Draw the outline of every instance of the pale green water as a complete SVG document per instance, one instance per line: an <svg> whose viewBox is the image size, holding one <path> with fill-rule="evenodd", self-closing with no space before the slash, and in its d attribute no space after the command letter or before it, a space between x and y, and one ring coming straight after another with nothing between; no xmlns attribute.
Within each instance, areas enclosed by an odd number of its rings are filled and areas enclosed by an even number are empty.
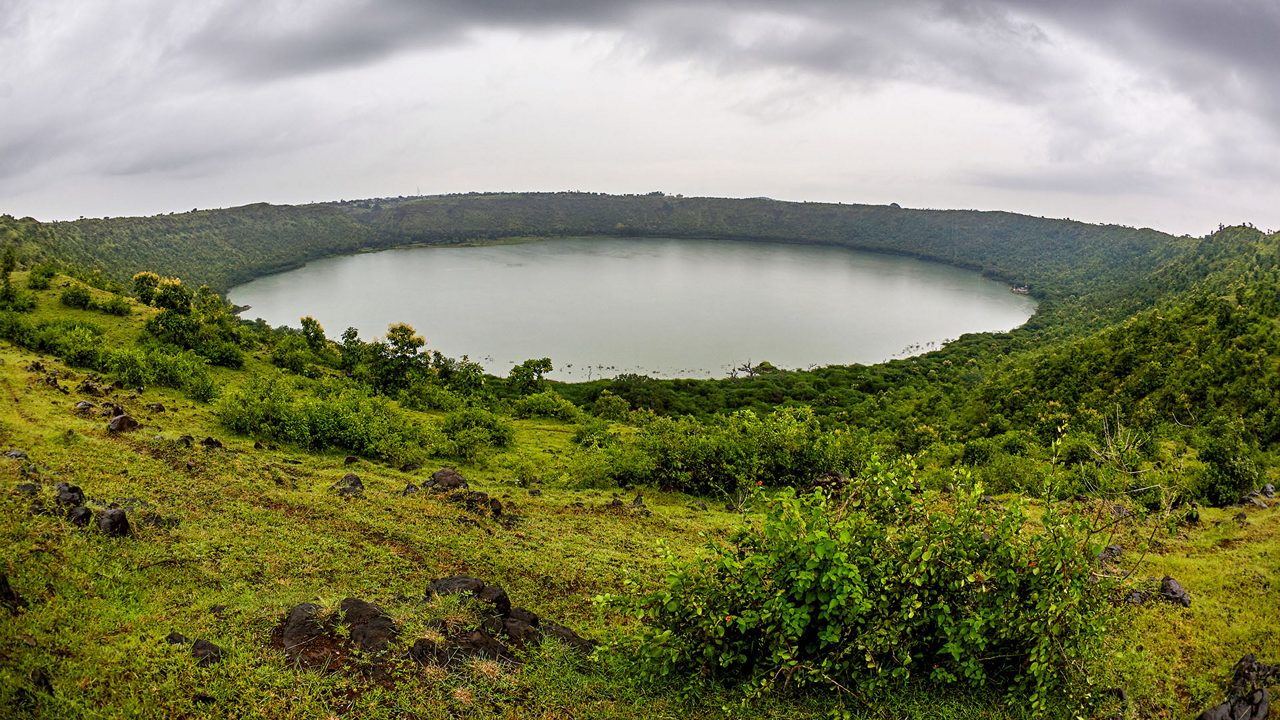
<svg viewBox="0 0 1280 720"><path fill-rule="evenodd" d="M496 374L505 375L513 365L529 358L551 357L559 379L582 380L631 372L660 377L722 377L733 367L765 360L784 368L876 362L926 351L968 332L1009 330L1027 321L1036 303L972 272L912 259L817 246L702 240L566 238L520 244L471 247L417 247L327 259L234 288L228 295L233 302L252 306L243 316L296 327L302 314L315 316L334 340L348 327L356 327L365 340L382 335L391 322L407 322L427 339L429 348L456 357L466 354Z"/></svg>

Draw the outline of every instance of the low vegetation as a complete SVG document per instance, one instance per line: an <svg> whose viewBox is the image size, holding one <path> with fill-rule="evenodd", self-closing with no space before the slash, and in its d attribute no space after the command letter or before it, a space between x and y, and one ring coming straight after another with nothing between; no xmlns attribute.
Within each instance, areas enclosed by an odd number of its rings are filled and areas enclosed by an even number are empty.
<svg viewBox="0 0 1280 720"><path fill-rule="evenodd" d="M0 309L1 460L0 707L20 716L521 717L1188 717L1225 699L1233 664L1246 653L1280 661L1276 505L1280 402L1275 396L1280 304L1280 237L1232 227L1202 240L989 213L927 213L890 208L570 194L454 197L223 211L50 226L7 218ZM293 330L246 322L210 287L290 261L384 243L480 240L514 232L784 237L886 250L890 231L903 234L898 249L1031 284L1043 308L1026 329L966 337L933 354L882 364L787 372L764 363L725 381L665 381L633 375L571 386L548 381L552 358L531 358L496 378L466 358L446 358L402 322L367 341L350 329L333 339L312 317ZM287 638L301 632L326 649L309 654ZM293 234L324 228L304 250ZM165 276L204 263L189 281Z"/></svg>

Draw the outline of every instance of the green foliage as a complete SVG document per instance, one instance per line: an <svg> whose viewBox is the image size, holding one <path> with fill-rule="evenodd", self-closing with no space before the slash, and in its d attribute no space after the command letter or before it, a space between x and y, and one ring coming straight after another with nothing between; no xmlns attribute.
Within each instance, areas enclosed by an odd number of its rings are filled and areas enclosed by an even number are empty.
<svg viewBox="0 0 1280 720"><path fill-rule="evenodd" d="M527 395L543 391L546 386L545 374L553 370L551 359L545 358L529 359L513 367L508 376L508 385L516 394Z"/></svg>
<svg viewBox="0 0 1280 720"><path fill-rule="evenodd" d="M983 503L981 485L965 489L946 500L912 493L913 479L907 469L872 462L844 493L829 495L820 489L800 496L791 489L758 498L765 508L763 527L743 529L724 544L714 542L693 562L673 558L663 587L654 592L610 599L642 624L635 650L641 677L651 680L689 672L739 684L750 693L767 692L786 686L821 686L880 694L915 676L940 684L992 685L1026 692L1035 711L1066 705L1084 683L1078 668L1095 657L1108 624L1107 581L1099 582L1092 566L1095 551L1085 519L1049 507L1039 530L1030 527L1022 505L1000 508Z"/></svg>
<svg viewBox="0 0 1280 720"><path fill-rule="evenodd" d="M93 301L92 297L88 290L82 286L77 284L73 284L66 288L60 295L60 302L68 307L79 309L88 309Z"/></svg>
<svg viewBox="0 0 1280 720"><path fill-rule="evenodd" d="M160 276L153 272L147 271L143 271L135 274L132 278L132 288L134 293L143 304L149 305L153 303L160 283Z"/></svg>
<svg viewBox="0 0 1280 720"><path fill-rule="evenodd" d="M475 459L488 448L502 448L510 446L514 440L514 429L511 424L492 412L479 407L469 407L447 414L444 420L441 429L448 442L446 449L447 454L467 459Z"/></svg>
<svg viewBox="0 0 1280 720"><path fill-rule="evenodd" d="M707 422L657 417L609 448L617 463L617 475L621 483L650 484L700 495L728 494L761 483L771 486L805 487L827 472L849 473L858 470L869 449L867 437L854 429L824 429L815 414L809 408L785 408L761 417L748 410Z"/></svg>
<svg viewBox="0 0 1280 720"><path fill-rule="evenodd" d="M576 420L582 413L580 409L571 402L552 390L548 390L520 398L512 403L512 413L514 417L521 418L540 417L551 418L569 422Z"/></svg>
<svg viewBox="0 0 1280 720"><path fill-rule="evenodd" d="M618 421L624 420L631 409L627 401L606 389L602 391L590 405L590 413L605 420Z"/></svg>
<svg viewBox="0 0 1280 720"><path fill-rule="evenodd" d="M38 290L44 290L50 287L52 279L57 273L57 266L51 263L38 263L30 269L28 276L28 288L33 291Z"/></svg>
<svg viewBox="0 0 1280 720"><path fill-rule="evenodd" d="M219 421L230 430L250 436L288 442L310 449L342 449L361 455L400 463L423 458L428 438L415 422L386 399L371 396L352 384L335 379L313 382L276 374L254 377L223 396L216 409Z"/></svg>

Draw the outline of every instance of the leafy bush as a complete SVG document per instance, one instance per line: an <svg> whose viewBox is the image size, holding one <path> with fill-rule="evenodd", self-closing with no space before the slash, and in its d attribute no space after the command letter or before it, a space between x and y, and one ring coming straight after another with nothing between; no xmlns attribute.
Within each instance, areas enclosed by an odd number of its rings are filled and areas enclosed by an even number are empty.
<svg viewBox="0 0 1280 720"><path fill-rule="evenodd" d="M514 439L514 427L494 413L479 407L470 407L446 415L441 429L447 439L454 440L465 437L471 439L482 436L487 444L497 447L505 447L510 445Z"/></svg>
<svg viewBox="0 0 1280 720"><path fill-rule="evenodd" d="M57 274L57 269L54 265L47 263L38 263L29 271L27 282L29 290L44 290L50 287L52 279Z"/></svg>
<svg viewBox="0 0 1280 720"><path fill-rule="evenodd" d="M570 401L551 390L547 390L521 398L513 402L513 415L518 418L544 417L557 419L565 421L575 421L581 414L579 408Z"/></svg>
<svg viewBox="0 0 1280 720"><path fill-rule="evenodd" d="M309 382L277 374L269 376L257 376L224 397L217 407L218 419L230 430L247 435L289 442L311 449L344 449L354 453L398 463L421 459L426 438L419 427L389 401L368 394L350 383L332 379L322 382Z"/></svg>
<svg viewBox="0 0 1280 720"><path fill-rule="evenodd" d="M129 302L123 297L117 295L113 295L105 300L93 303L91 307L107 314L119 316L128 316L131 311Z"/></svg>
<svg viewBox="0 0 1280 720"><path fill-rule="evenodd" d="M1084 518L1047 508L1041 529L1031 529L1021 504L1002 509L983 503L980 484L944 499L913 494L911 473L874 462L843 494L831 495L820 489L803 496L788 488L771 497L759 497L765 512L763 527L740 530L727 544L710 543L703 556L691 562L669 557L670 570L662 587L653 593L607 598L641 622L633 658L648 680L691 672L741 684L748 692L766 692L785 685L882 691L915 675L942 684L996 685L1027 692L1033 711L1064 705L1079 686L1078 668L1095 657L1110 618L1105 600L1111 588L1093 573L1094 547Z"/></svg>
<svg viewBox="0 0 1280 720"><path fill-rule="evenodd" d="M60 300L62 304L72 308L81 309L88 309L93 301L92 297L88 290L82 286L78 285L71 285L62 291L60 295Z"/></svg>

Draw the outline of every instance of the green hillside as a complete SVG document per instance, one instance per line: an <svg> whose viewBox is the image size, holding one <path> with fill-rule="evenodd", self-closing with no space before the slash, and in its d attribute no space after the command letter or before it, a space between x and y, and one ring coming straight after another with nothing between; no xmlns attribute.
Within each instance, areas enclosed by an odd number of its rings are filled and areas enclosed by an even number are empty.
<svg viewBox="0 0 1280 720"><path fill-rule="evenodd" d="M1189 717L1225 699L1233 664L1247 653L1280 660L1280 515L1263 487L1280 481L1280 237L1237 226L1200 239L1006 214L742 200L567 194L442 196L46 224L3 217L0 236L12 248L0 290L0 376L7 398L0 420L4 553L0 558L0 705L16 716L423 717ZM311 320L298 330L241 322L212 290L321 256L406 244L563 235L652 235L830 243L940 260L1031 287L1042 305L1030 324L1011 333L968 335L936 352L883 364L783 371L764 365L724 381L664 381L635 375L569 386L545 381L546 365L532 359L502 378L431 351L408 325L390 326L385 338L333 337ZM1190 607L1160 599L1166 574L1190 592ZM431 582L460 574L476 578L471 597ZM128 533L112 535L116 509L129 519Z"/></svg>

